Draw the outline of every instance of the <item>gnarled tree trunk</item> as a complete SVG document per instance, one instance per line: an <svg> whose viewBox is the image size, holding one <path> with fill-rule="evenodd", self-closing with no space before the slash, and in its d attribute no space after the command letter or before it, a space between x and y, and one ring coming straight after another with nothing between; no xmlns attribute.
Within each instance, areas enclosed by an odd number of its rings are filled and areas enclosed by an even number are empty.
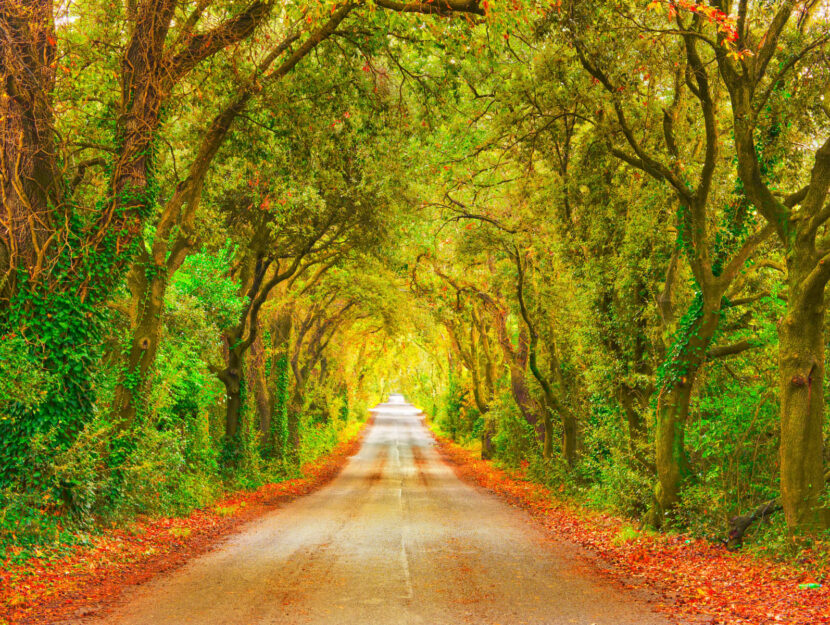
<svg viewBox="0 0 830 625"><path fill-rule="evenodd" d="M786 315L779 323L779 365L781 408L780 472L781 486L781 498L788 526L812 532L828 526L828 510L819 504L825 485L823 460L824 388L825 337L824 333L825 313L824 288L805 288L813 262L804 267L799 261L801 255L797 254L790 257L788 279L789 290Z"/></svg>
<svg viewBox="0 0 830 625"><path fill-rule="evenodd" d="M718 50L717 61L721 75L729 91L738 172L748 198L774 229L786 251L789 289L786 315L779 323L779 370L781 409L780 471L782 503L790 530L814 532L830 524L830 511L820 509L819 499L824 490L822 426L823 420L825 288L830 277L830 255L819 249L818 233L825 230L830 214L827 203L830 189L830 138L825 138L815 151L815 160L806 186L786 196L778 194L779 181L769 170L762 145L755 145L761 113L775 90L788 90L787 80L801 81L799 59L806 62L809 47L799 50L799 38L782 37L797 11L802 19L811 9L799 10L796 2L783 2L778 5L774 19L760 26L753 20L738 20L738 42L759 41L750 65ZM826 41L816 48L817 54L826 54ZM818 97L812 105L823 106Z"/></svg>
<svg viewBox="0 0 830 625"><path fill-rule="evenodd" d="M123 429L128 428L135 420L148 379L156 358L162 329L162 317L164 309L164 300L168 284L168 272L148 273L143 263L139 263L133 267L128 275L128 284L132 294L129 312L131 337L129 348L123 359L122 365L124 369L115 390L112 408L118 426ZM140 258L148 258L145 252Z"/></svg>

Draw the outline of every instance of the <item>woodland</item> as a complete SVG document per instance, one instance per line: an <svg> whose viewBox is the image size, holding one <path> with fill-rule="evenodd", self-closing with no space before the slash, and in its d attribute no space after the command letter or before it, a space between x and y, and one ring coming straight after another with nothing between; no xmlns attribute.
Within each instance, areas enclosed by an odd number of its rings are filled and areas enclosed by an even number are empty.
<svg viewBox="0 0 830 625"><path fill-rule="evenodd" d="M830 7L825 0L311 0L3 0L0 14L0 561L23 561L47 545L75 545L94 532L144 516L180 516L231 493L290 478L366 421L368 408L391 391L403 391L428 414L434 429L501 467L515 468L568 499L627 518L650 531L679 532L796 561L808 549L830 559L830 456L825 398L826 288L830 273Z"/></svg>

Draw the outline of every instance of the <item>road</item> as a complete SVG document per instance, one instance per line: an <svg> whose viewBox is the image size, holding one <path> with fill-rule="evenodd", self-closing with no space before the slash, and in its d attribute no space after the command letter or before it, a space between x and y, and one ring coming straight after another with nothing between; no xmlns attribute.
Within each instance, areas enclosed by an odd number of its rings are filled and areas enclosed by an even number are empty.
<svg viewBox="0 0 830 625"><path fill-rule="evenodd" d="M501 624L666 625L671 621L653 611L643 599L600 575L575 547L547 539L531 518L488 493L461 482L440 457L425 426L406 406L383 404L361 447L337 478L322 489L258 519L211 552L166 575L126 592L123 602L94 623L114 625L256 625L260 624L303 625Z"/></svg>

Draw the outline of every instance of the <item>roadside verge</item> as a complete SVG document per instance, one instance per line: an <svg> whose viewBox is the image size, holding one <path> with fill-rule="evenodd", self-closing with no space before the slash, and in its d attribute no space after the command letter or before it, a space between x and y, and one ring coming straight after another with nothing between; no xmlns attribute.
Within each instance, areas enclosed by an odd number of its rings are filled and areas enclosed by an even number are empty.
<svg viewBox="0 0 830 625"><path fill-rule="evenodd" d="M359 448L371 418L353 436L340 442L330 453L303 467L301 478L267 484L254 491L235 492L210 506L196 510L184 517L137 520L128 527L102 531L88 546L77 547L69 556L37 558L19 566L0 569L0 625L46 624L95 614L116 601L124 588L143 583L161 573L175 569L194 557L211 550L224 538L240 530L244 524L297 498L315 491L335 478L349 459Z"/></svg>
<svg viewBox="0 0 830 625"><path fill-rule="evenodd" d="M434 434L440 453L461 479L482 487L510 503L527 511L556 539L579 544L613 567L616 577L622 578L626 584L649 589L665 599L657 608L678 618L700 621L701 616L709 618L705 622L722 625L764 625L768 624L811 625L830 623L830 572L825 572L823 586L815 578L792 566L760 561L745 554L733 553L706 541L678 534L660 534L638 531L626 520L583 508L573 503L557 499L556 494L542 485L528 480L521 473L502 470L489 461L482 460L450 440Z"/></svg>

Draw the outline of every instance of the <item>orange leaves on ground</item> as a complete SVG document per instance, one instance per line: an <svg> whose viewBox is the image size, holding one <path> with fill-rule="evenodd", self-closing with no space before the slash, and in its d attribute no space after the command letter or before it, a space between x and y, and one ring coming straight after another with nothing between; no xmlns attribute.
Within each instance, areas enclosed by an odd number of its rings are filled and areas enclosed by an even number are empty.
<svg viewBox="0 0 830 625"><path fill-rule="evenodd" d="M93 540L91 545L75 547L70 555L39 558L16 567L0 566L0 625L32 623L51 623L68 617L86 615L91 607L95 610L113 601L124 587L144 582L161 572L175 568L193 557L210 549L221 538L233 532L245 522L320 487L335 477L347 460L359 448L361 435L341 443L328 455L316 462L303 466L301 478L266 485L253 492L237 492L210 506L195 511L186 517L139 520L127 528L107 530Z"/></svg>
<svg viewBox="0 0 830 625"><path fill-rule="evenodd" d="M572 503L556 499L551 490L525 479L522 471L507 473L448 440L438 437L440 450L462 478L478 484L529 512L541 522L554 537L580 544L614 566L625 579L652 589L665 597L660 609L678 618L707 616L719 625L760 625L784 623L788 625L817 625L830 622L830 587L815 582L815 572L808 574L793 567L760 561L745 554L728 552L723 547L682 535L649 534L637 531L622 519L584 509Z"/></svg>

